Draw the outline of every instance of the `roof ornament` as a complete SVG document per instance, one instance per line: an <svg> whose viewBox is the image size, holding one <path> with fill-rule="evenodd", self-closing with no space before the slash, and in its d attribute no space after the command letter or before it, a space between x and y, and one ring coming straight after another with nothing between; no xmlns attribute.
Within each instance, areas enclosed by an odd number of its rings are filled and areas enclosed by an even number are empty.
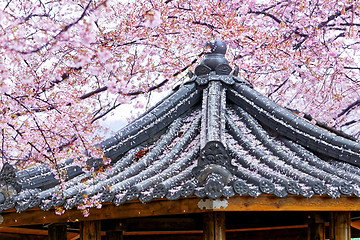
<svg viewBox="0 0 360 240"><path fill-rule="evenodd" d="M208 41L204 46L205 56L201 63L195 68L195 81L200 85L204 85L213 80L219 80L227 84L231 85L235 83L234 76L230 74L232 72L232 68L230 67L229 63L225 57L227 46L223 40L216 40L212 42Z"/></svg>
<svg viewBox="0 0 360 240"><path fill-rule="evenodd" d="M205 194L212 199L216 199L222 196L225 188L229 183L233 173L237 168L231 164L231 158L228 153L226 145L225 132L226 89L226 85L234 82L233 75L230 74L232 70L228 62L225 58L226 48L226 44L221 40L205 43L205 49L208 51L200 65L196 67L195 72L197 76L196 82L200 85L208 85L203 89L202 108L202 116L200 138L200 145L201 149L198 164L193 170L193 173L197 178L200 184L204 186Z"/></svg>
<svg viewBox="0 0 360 240"><path fill-rule="evenodd" d="M5 163L2 168L1 172L0 173L0 204L4 203L6 199L17 194L17 193L21 191L21 185L19 184L17 180L16 171L15 167L9 164L10 163Z"/></svg>
<svg viewBox="0 0 360 240"><path fill-rule="evenodd" d="M241 79L237 77L239 73L239 68L237 67L233 70L225 57L227 46L223 40L217 40L213 41L208 41L204 46L204 50L205 54L204 58L200 64L195 68L195 76L193 76L189 82L196 82L199 86L206 85L211 81L219 81L227 85L232 85L237 82L252 86L248 83Z"/></svg>
<svg viewBox="0 0 360 240"><path fill-rule="evenodd" d="M216 40L213 42L209 41L205 43L204 49L205 47L205 57L201 63L200 65L195 68L195 74L198 76L209 74L211 71L215 71L217 75L229 75L232 70L225 56L227 48L227 47L224 41L220 40Z"/></svg>

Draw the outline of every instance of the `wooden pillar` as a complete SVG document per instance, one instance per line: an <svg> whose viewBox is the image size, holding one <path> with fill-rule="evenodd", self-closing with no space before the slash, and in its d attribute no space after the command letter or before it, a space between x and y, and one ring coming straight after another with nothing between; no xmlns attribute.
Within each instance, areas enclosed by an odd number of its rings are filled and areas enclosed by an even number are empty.
<svg viewBox="0 0 360 240"><path fill-rule="evenodd" d="M225 212L209 212L204 214L204 222L203 226L204 232L204 240L224 240L226 239L225 224Z"/></svg>
<svg viewBox="0 0 360 240"><path fill-rule="evenodd" d="M308 240L325 240L325 223L324 219L321 214L315 213L313 213L309 215L308 230Z"/></svg>
<svg viewBox="0 0 360 240"><path fill-rule="evenodd" d="M123 233L125 230L127 226L127 224L125 220L117 220L113 219L115 220L111 220L105 221L103 222L103 226L102 230L106 232L106 240L123 240Z"/></svg>
<svg viewBox="0 0 360 240"><path fill-rule="evenodd" d="M335 239L334 224L334 212L330 212L329 230L329 240L333 240Z"/></svg>
<svg viewBox="0 0 360 240"><path fill-rule="evenodd" d="M50 224L48 227L48 239L51 240L66 240L67 238L67 228L66 224Z"/></svg>
<svg viewBox="0 0 360 240"><path fill-rule="evenodd" d="M101 221L82 221L84 222L80 222L80 240L101 240Z"/></svg>
<svg viewBox="0 0 360 240"><path fill-rule="evenodd" d="M351 232L350 228L351 224L350 216L350 212L331 212L330 215L329 237L330 240L350 240L351 238Z"/></svg>

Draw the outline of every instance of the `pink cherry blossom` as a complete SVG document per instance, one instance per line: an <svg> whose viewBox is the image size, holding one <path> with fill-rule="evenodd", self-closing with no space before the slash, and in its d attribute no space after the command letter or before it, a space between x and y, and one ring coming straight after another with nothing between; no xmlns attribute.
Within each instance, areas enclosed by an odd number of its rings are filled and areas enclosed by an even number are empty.
<svg viewBox="0 0 360 240"><path fill-rule="evenodd" d="M162 23L161 14L159 11L155 10L149 10L145 15L145 20L144 25L148 27L156 27L160 25Z"/></svg>
<svg viewBox="0 0 360 240"><path fill-rule="evenodd" d="M0 5L0 155L3 162L11 162L21 168L43 163L48 165L60 180L66 175L55 167L71 157L77 165L84 167L89 157L102 158L102 152L94 146L102 140L99 119L105 119L122 104L130 104L134 107L144 108L149 91L165 91L170 89L174 83L183 81L187 71L192 71L199 62L205 41L224 38L228 46L227 58L233 68L238 65L240 78L251 83L255 89L284 107L297 110L302 114L308 113L331 126L344 130L358 138L360 134L360 94L359 63L360 55L359 18L360 10L355 0L284 1L277 0L263 1L256 0L234 1L206 0L186 1L182 0L122 1L96 0L50 1L43 5L35 1L12 0ZM90 203L82 208L86 215L88 206L92 206L97 202L90 199Z"/></svg>

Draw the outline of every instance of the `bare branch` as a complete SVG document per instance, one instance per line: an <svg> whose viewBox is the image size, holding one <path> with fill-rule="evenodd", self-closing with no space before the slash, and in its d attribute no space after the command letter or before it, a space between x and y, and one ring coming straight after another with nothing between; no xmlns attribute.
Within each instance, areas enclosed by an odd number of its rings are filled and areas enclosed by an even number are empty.
<svg viewBox="0 0 360 240"><path fill-rule="evenodd" d="M98 116L93 119L92 119L91 123L93 123L98 120L102 118L112 111L113 110L120 106L121 105L123 104L119 103L115 105L108 109L104 112Z"/></svg>
<svg viewBox="0 0 360 240"><path fill-rule="evenodd" d="M344 66L344 69L349 69L356 70L360 70L360 67L356 67Z"/></svg>
<svg viewBox="0 0 360 240"><path fill-rule="evenodd" d="M282 87L286 84L287 81L288 83L289 78L288 78L279 85L278 86L274 91L268 94L268 97L272 97L270 96L275 93ZM293 74L296 72L294 71L291 73Z"/></svg>
<svg viewBox="0 0 360 240"><path fill-rule="evenodd" d="M63 33L67 31L72 27L78 23L86 16L88 9L89 9L92 2L92 0L90 0L87 5L84 9L80 17L73 22L63 27L56 35L52 37L52 39L39 47L35 49L28 51L21 51L13 49L12 50L22 54L30 54L38 52L43 49L50 44L51 41L55 40ZM107 1L108 0L104 0L103 2L96 7L97 8L102 5L104 5Z"/></svg>
<svg viewBox="0 0 360 240"><path fill-rule="evenodd" d="M103 86L105 87L101 87L96 89L95 90L85 94L79 97L81 99L85 99L97 94L103 92L107 90L108 88L107 86Z"/></svg>
<svg viewBox="0 0 360 240"><path fill-rule="evenodd" d="M216 29L214 25L207 23L198 21L194 21L191 23L198 25L205 26L211 29L211 30L215 30Z"/></svg>
<svg viewBox="0 0 360 240"><path fill-rule="evenodd" d="M336 11L333 15L329 16L327 20L320 23L318 26L319 29L324 27L331 21L342 15L341 11ZM347 7L346 6L345 11L347 11L353 8L353 5L351 5Z"/></svg>
<svg viewBox="0 0 360 240"><path fill-rule="evenodd" d="M154 86L149 87L147 91L142 90L131 92L126 93L120 92L118 93L127 96L133 96L143 94L147 92L152 91L156 89L160 88L164 85L169 81L169 79L165 79L160 83ZM109 87L105 86L96 89L79 97L81 99L85 99L102 92L106 91L108 88ZM173 74L172 76L175 77L181 73L185 71L190 67L197 62L197 58L195 58L192 62L185 67ZM198 57L200 57L205 53L201 52L203 53L198 54Z"/></svg>
<svg viewBox="0 0 360 240"><path fill-rule="evenodd" d="M360 105L360 100L358 100L354 102L349 105L338 114L337 117L340 117L345 114L348 114L349 111L355 107Z"/></svg>
<svg viewBox="0 0 360 240"><path fill-rule="evenodd" d="M280 19L273 15L264 11L254 11L250 10L250 13L253 13L259 15L263 15L271 18L275 21L280 24L282 21Z"/></svg>

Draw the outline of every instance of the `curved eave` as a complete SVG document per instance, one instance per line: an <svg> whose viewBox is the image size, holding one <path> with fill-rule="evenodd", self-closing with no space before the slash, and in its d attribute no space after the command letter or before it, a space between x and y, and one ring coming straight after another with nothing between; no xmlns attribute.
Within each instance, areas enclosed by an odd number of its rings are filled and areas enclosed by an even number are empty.
<svg viewBox="0 0 360 240"><path fill-rule="evenodd" d="M143 142L147 140L167 127L168 125L193 106L201 99L201 95L195 83L190 83L183 85L151 109L122 129L112 137L101 143L100 146L105 152L107 158L116 159L118 152L123 153Z"/></svg>
<svg viewBox="0 0 360 240"><path fill-rule="evenodd" d="M46 175L46 168L41 166L18 173L18 176L32 176L23 178L23 186L30 186L15 196L6 199L0 206L1 212L15 207L18 213L37 206L44 211L59 206L68 209L85 206L89 201L95 206L99 204L110 203L117 205L136 200L147 202L161 198L176 200L182 197L195 196L199 198L212 198L242 196L258 197L263 194L283 198L293 194L308 198L316 196L326 196L337 199L341 196L360 196L360 169L355 165L359 159L359 144L338 136L314 125L267 99L246 84L239 82L227 87L226 106L220 107L221 98L215 97L210 101L220 101L211 107L207 104L199 104L211 96L201 98L202 89L193 82L184 85L111 138L101 144L106 153L112 160L112 168L105 170L95 177L76 168L77 174L70 175L62 192L50 173ZM224 143L231 160L231 178L229 183L224 186L215 179L212 183L200 183L192 170L197 166L201 150L202 133L200 129L203 124L211 127L212 131L219 131L219 139L225 139ZM217 75L211 75L215 82ZM45 173L38 177L38 172ZM64 168L71 167L65 163ZM35 186L41 189L30 189ZM214 119L221 120L213 123ZM214 188L211 184L218 184ZM205 121L206 116L210 117Z"/></svg>
<svg viewBox="0 0 360 240"><path fill-rule="evenodd" d="M329 157L360 166L360 144L330 132L315 125L286 109L278 105L245 84L240 84L238 83L228 90L228 99L230 100L250 114L263 125L275 130L280 134L313 151Z"/></svg>
<svg viewBox="0 0 360 240"><path fill-rule="evenodd" d="M169 125L172 122L187 111L199 101L201 97L200 91L197 88L195 83L189 83L179 87L164 99L135 120L130 124L126 126L111 137L99 144L99 146L105 151L105 156L111 159L114 164L124 153L155 136L165 130ZM20 183L24 189L35 188L45 189L57 185L58 181L47 167L40 165L16 173ZM68 160L60 167L67 172L67 178L71 179L79 175L84 172L78 166L71 166L72 160ZM90 164L95 167L101 167L101 161L95 159L90 161Z"/></svg>
<svg viewBox="0 0 360 240"><path fill-rule="evenodd" d="M84 173L66 182L66 189L58 196L59 185L43 191L25 190L10 201L0 204L0 210L7 210L13 208L20 212L37 206L44 211L60 206L66 209L82 206L90 200L95 204L111 203L117 205L136 200L143 202L149 202L155 199L164 198L171 200L176 200L182 197L194 196L201 198L213 197L212 187L201 185L191 172L196 165L200 151L200 135L199 128L201 123L202 113L198 107L194 107L176 119L158 139L136 147L130 150L113 165L112 171L105 171L102 175L91 179L89 173ZM221 196L229 198L236 196L248 196L256 198L262 195L271 195L282 198L292 195L297 195L307 198L311 198L315 196L327 196L331 198L338 198L342 196L360 196L360 169L347 163L322 159L297 143L282 136L276 135L270 130L264 127L249 113L237 105L228 104L226 114L226 127L225 136L232 163L236 168L232 173L231 183L221 189ZM140 157L136 157L142 150L145 154Z"/></svg>
<svg viewBox="0 0 360 240"><path fill-rule="evenodd" d="M360 183L359 168L347 163L331 160L327 157L320 157L298 143L278 134L274 128L265 128L250 114L242 108L236 105L230 105L226 119L228 131L228 146L234 162L238 169L234 174L240 179L234 186L234 190L240 192L238 193L249 191L250 187L246 187L247 184L252 184L254 189L259 188L260 192L281 197L288 195L300 195L309 198L315 195L327 195L333 198L337 198L343 195L350 195L354 194L359 196Z"/></svg>
<svg viewBox="0 0 360 240"><path fill-rule="evenodd" d="M65 184L65 190L61 191L59 185L43 190L24 190L19 194L14 197L6 199L4 203L0 204L0 210L7 210L14 207L19 212L38 206L43 210L48 210L54 207L61 206L67 209L83 205L90 199L95 203L100 203L112 202L116 205L137 199L146 202L150 201L154 198L160 198L164 197L174 200L184 196L189 196L193 194L196 182L191 172L196 163L199 151L199 130L201 119L201 112L198 107L192 107L189 111L176 118L158 138L152 138L152 141L143 141L126 153L122 153L122 157L109 169L102 171L97 177L93 177L91 173L83 173L69 180ZM180 187L188 186L191 191L180 193ZM175 192L173 188L179 188Z"/></svg>

